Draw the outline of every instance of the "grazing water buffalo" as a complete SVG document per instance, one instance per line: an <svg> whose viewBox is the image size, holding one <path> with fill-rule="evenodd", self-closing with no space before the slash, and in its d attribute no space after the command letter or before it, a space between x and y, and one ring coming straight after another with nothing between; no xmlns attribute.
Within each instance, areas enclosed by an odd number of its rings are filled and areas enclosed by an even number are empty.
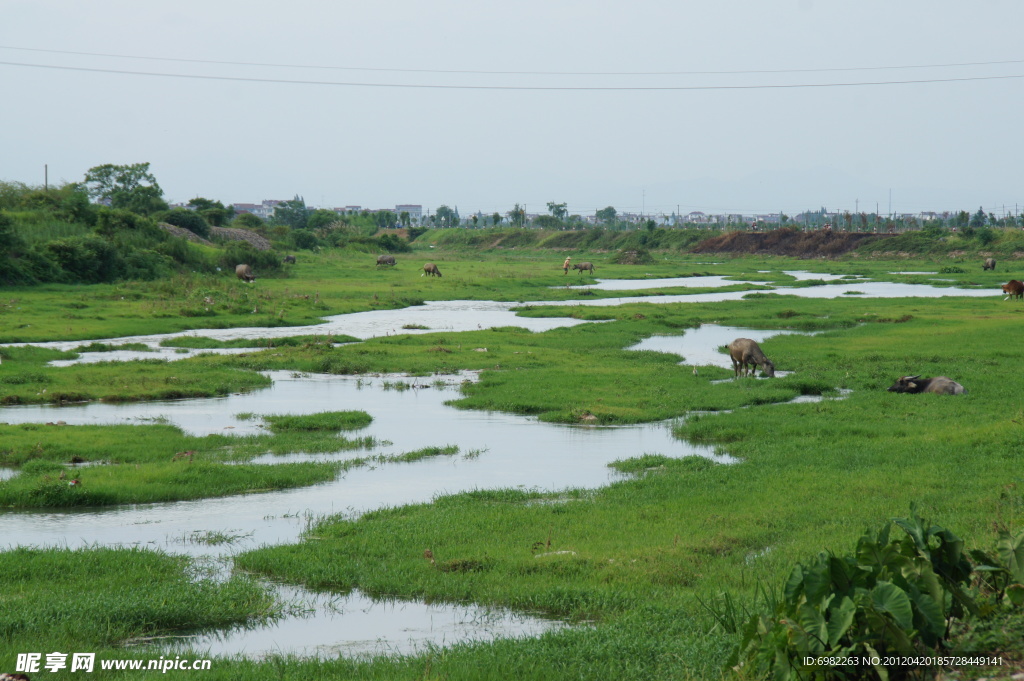
<svg viewBox="0 0 1024 681"><path fill-rule="evenodd" d="M589 270L593 276L594 271L594 267L592 263L588 262L583 262L572 265L572 269L579 270L581 275L584 270Z"/></svg>
<svg viewBox="0 0 1024 681"><path fill-rule="evenodd" d="M441 277L442 275L437 267L434 263L426 263L423 268L424 272L422 276L427 275Z"/></svg>
<svg viewBox="0 0 1024 681"><path fill-rule="evenodd" d="M738 338L727 345L736 377L755 374L755 367L759 366L768 377L774 377L775 371L774 365L764 354L756 342L746 338Z"/></svg>
<svg viewBox="0 0 1024 681"><path fill-rule="evenodd" d="M287 255L283 258L283 262L287 264L296 264L296 257L293 255Z"/></svg>
<svg viewBox="0 0 1024 681"><path fill-rule="evenodd" d="M957 395L967 393L966 389L960 384L944 376L923 379L919 376L908 376L899 378L895 384L888 389L889 392L906 393L928 393Z"/></svg>
<svg viewBox="0 0 1024 681"><path fill-rule="evenodd" d="M983 270L995 270L996 264L996 260L992 258L986 258L983 264Z"/></svg>
<svg viewBox="0 0 1024 681"><path fill-rule="evenodd" d="M1002 291L1007 295L1007 299L1012 297L1019 298L1024 297L1024 282L1017 280L1011 280L1006 284L1002 285Z"/></svg>
<svg viewBox="0 0 1024 681"><path fill-rule="evenodd" d="M255 280L255 276L250 265L246 264L240 264L236 266L236 277L246 282L251 282Z"/></svg>
<svg viewBox="0 0 1024 681"><path fill-rule="evenodd" d="M396 258L392 255L386 254L384 255L380 255L377 257L376 266L394 266L396 263Z"/></svg>

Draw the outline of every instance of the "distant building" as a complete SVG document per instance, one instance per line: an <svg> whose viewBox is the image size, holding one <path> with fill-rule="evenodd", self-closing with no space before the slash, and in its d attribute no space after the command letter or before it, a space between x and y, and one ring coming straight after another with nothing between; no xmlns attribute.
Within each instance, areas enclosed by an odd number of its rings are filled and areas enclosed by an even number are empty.
<svg viewBox="0 0 1024 681"><path fill-rule="evenodd" d="M252 214L264 220L268 220L273 216L275 207L283 201L281 200L263 200L261 204L243 203L237 203L233 204L236 214Z"/></svg>
<svg viewBox="0 0 1024 681"><path fill-rule="evenodd" d="M423 215L423 209L422 205L414 204L401 204L395 206L395 212L400 216L402 212L407 212L412 220L419 222Z"/></svg>

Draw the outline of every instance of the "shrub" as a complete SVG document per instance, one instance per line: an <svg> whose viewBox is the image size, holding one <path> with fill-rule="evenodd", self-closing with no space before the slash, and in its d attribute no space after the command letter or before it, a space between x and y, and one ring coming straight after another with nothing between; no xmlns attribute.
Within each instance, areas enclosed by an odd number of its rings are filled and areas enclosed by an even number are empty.
<svg viewBox="0 0 1024 681"><path fill-rule="evenodd" d="M803 678L845 678L851 668L828 666L826 658L868 657L914 655L947 648L950 621L979 612L975 601L967 590L973 568L964 551L964 542L945 528L926 523L911 506L911 518L890 520L877 534L865 533L858 543L855 555L839 556L823 552L806 565L797 564L785 585L783 596L770 616L756 615L749 619L733 661L754 675L780 679ZM893 523L906 533L901 539L889 538ZM873 671L881 678L888 678L888 670L878 665ZM821 660L821 665L807 662Z"/></svg>
<svg viewBox="0 0 1024 681"><path fill-rule="evenodd" d="M210 234L210 227L204 218L196 212L185 208L175 208L160 216L162 221L175 226L186 229L203 238L209 238Z"/></svg>
<svg viewBox="0 0 1024 681"><path fill-rule="evenodd" d="M47 258L57 264L66 274L70 280L85 283L113 282L123 271L123 260L112 245L99 237L76 237L48 242L43 248Z"/></svg>

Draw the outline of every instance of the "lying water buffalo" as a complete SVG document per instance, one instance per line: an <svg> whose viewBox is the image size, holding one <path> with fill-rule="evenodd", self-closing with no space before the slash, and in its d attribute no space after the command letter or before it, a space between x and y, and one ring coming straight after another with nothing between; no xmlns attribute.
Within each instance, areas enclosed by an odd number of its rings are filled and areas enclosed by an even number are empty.
<svg viewBox="0 0 1024 681"><path fill-rule="evenodd" d="M594 270L594 265L590 262L583 262L572 265L572 269L579 270L581 275L584 270L589 270L593 276Z"/></svg>
<svg viewBox="0 0 1024 681"><path fill-rule="evenodd" d="M426 263L423 268L424 274L420 276L427 275L441 277L442 275L437 267L434 263Z"/></svg>
<svg viewBox="0 0 1024 681"><path fill-rule="evenodd" d="M996 264L996 260L992 258L986 258L983 264L983 270L995 270Z"/></svg>
<svg viewBox="0 0 1024 681"><path fill-rule="evenodd" d="M396 263L396 258L392 255L386 254L384 255L380 255L377 257L376 266L394 266Z"/></svg>
<svg viewBox="0 0 1024 681"><path fill-rule="evenodd" d="M775 366L764 354L756 342L746 338L738 338L727 345L736 377L755 374L755 367L759 366L768 377L775 377Z"/></svg>
<svg viewBox="0 0 1024 681"><path fill-rule="evenodd" d="M888 389L889 392L906 393L928 393L957 395L967 393L966 389L960 384L944 376L923 379L919 376L907 376L899 378L895 384Z"/></svg>
<svg viewBox="0 0 1024 681"><path fill-rule="evenodd" d="M296 264L296 257L293 255L287 255L283 258L283 262L287 264Z"/></svg>
<svg viewBox="0 0 1024 681"><path fill-rule="evenodd" d="M247 282L251 282L255 280L255 276L250 265L246 264L240 264L236 266L236 277Z"/></svg>
<svg viewBox="0 0 1024 681"><path fill-rule="evenodd" d="M1007 299L1012 297L1019 298L1024 297L1024 282L1017 280L1011 280L1006 284L1002 285L1002 291L1007 295Z"/></svg>

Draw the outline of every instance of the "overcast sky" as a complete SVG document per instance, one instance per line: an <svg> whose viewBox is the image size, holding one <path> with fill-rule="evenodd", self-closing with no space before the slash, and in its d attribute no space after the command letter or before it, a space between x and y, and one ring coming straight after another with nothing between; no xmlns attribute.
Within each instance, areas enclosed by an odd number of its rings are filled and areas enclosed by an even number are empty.
<svg viewBox="0 0 1024 681"><path fill-rule="evenodd" d="M461 213L507 211L517 202L542 213L548 201L566 202L571 213L587 214L611 204L621 212L795 213L807 209L913 212L924 210L1024 211L1022 115L1024 111L1024 4L1018 0L833 0L631 0L508 0L237 1L231 0L0 0L0 179L42 184L47 164L50 182L77 181L94 165L148 162L170 202L201 196L233 203L303 196L310 206L456 205Z"/></svg>

